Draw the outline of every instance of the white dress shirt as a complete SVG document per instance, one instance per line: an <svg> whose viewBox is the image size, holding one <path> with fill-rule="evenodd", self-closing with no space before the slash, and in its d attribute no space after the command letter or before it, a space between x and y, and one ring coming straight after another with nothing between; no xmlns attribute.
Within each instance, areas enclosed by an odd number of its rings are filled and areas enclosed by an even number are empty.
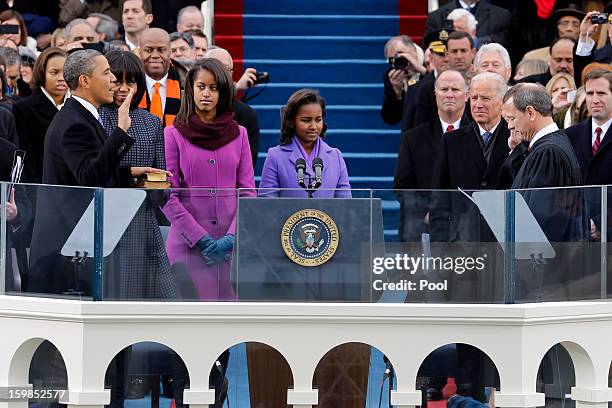
<svg viewBox="0 0 612 408"><path fill-rule="evenodd" d="M95 106L88 101L84 99L74 95L71 96L77 101L91 113L95 118L95 119L99 121L99 113Z"/></svg>
<svg viewBox="0 0 612 408"><path fill-rule="evenodd" d="M532 139L529 145L529 149L533 146L536 141L549 134L559 130L558 126L553 121L553 123L546 126L537 132L536 133Z"/></svg>
<svg viewBox="0 0 612 408"><path fill-rule="evenodd" d="M579 56L587 56L591 55L592 51L595 46L595 42L591 37L587 37L587 41L582 41L579 37L578 43L576 49L576 54Z"/></svg>
<svg viewBox="0 0 612 408"><path fill-rule="evenodd" d="M490 131L488 131L488 132L492 134L492 136L495 132L501 121L499 121L495 126L494 125ZM478 125L481 138L482 140L482 136L487 132L487 130Z"/></svg>
<svg viewBox="0 0 612 408"><path fill-rule="evenodd" d="M448 126L451 125L453 126L453 130L455 130L459 128L460 127L461 117L460 119L453 123L447 123L441 119L440 120L442 127L443 133L446 133Z"/></svg>
<svg viewBox="0 0 612 408"><path fill-rule="evenodd" d="M477 1L475 2L471 5L469 5L465 2L461 0L459 0L459 4L460 4L462 8L468 11L472 11L470 10L479 2Z"/></svg>
<svg viewBox="0 0 612 408"><path fill-rule="evenodd" d="M168 75L167 73L161 80L157 81L153 79L146 75L146 84L148 92L149 98L151 99L153 95L154 91L154 84L158 82L160 83L159 92L161 97L162 107L162 112L165 112L167 83Z"/></svg>
<svg viewBox="0 0 612 408"><path fill-rule="evenodd" d="M51 96L44 88L45 87L40 87L40 89L45 96L50 100L54 107L55 106L58 110L58 111L64 106L65 102L71 95L69 89L66 93L63 100L63 103L59 105L56 105L56 103L54 99Z"/></svg>
<svg viewBox="0 0 612 408"><path fill-rule="evenodd" d="M128 47L129 47L130 51L132 51L137 48L139 46L133 43L128 39L127 35L125 35L125 42Z"/></svg>
<svg viewBox="0 0 612 408"><path fill-rule="evenodd" d="M604 137L610 127L612 123L612 119L609 119L608 121L601 125L597 125L594 119L590 119L592 120L592 139L591 146L595 143L596 137L595 129L599 126L602 130L600 137L600 142L603 142Z"/></svg>

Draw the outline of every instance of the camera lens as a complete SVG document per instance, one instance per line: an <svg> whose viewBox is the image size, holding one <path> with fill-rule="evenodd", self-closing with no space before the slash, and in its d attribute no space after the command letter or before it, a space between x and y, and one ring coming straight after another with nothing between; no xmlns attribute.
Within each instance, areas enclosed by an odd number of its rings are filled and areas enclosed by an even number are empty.
<svg viewBox="0 0 612 408"><path fill-rule="evenodd" d="M404 57L403 56L399 56L394 59L394 68L400 70L405 69L409 64L408 60Z"/></svg>

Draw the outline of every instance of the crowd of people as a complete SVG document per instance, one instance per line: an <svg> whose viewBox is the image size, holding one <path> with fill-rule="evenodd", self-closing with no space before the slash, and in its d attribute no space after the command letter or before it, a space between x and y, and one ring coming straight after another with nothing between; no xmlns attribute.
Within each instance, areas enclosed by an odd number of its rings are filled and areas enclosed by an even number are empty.
<svg viewBox="0 0 612 408"><path fill-rule="evenodd" d="M10 180L14 153L19 149L26 153L22 182L73 187L132 187L150 175L165 176L173 189L168 195L149 193L118 244L115 261L106 260L106 271L121 271L103 285L106 298L128 299L184 299L186 288L177 286L178 264L185 268L195 297L202 300L236 299L229 272L236 231L236 193L227 190L242 188L246 196L256 195L254 170L259 148L259 125L256 111L235 96L257 83L257 71L250 67L233 79L233 58L227 50L209 45L199 1L113 0L0 0L0 166L2 181ZM495 240L464 196L433 194L431 190L491 190L612 184L612 87L611 2L596 10L564 1L539 1L526 10L513 1L451 0L428 15L422 48L404 34L389 39L383 51L389 65L384 74L384 98L380 113L383 121L391 125L400 124L402 130L393 187L401 205L400 241L421 242L424 233L437 242L486 242ZM92 282L72 274L74 265L60 251L93 196L91 190L17 187L9 194L6 209L10 238L17 254L17 269L7 262L8 290L63 294L76 288L89 295ZM307 177L313 176L315 161L325 161L325 178L313 197L351 197L348 170L340 151L326 137L326 101L316 90L301 89L292 94L281 113L279 145L269 150L262 172L259 195L281 197L307 197L294 166L302 160ZM602 233L601 217L590 213L577 196L532 194L523 195L548 239L553 242L598 241ZM161 233L160 222L170 226L166 241Z"/></svg>
<svg viewBox="0 0 612 408"><path fill-rule="evenodd" d="M612 118L611 79L612 45L607 12L612 11L612 2L598 11L584 9L558 0L556 9L548 10L546 24L555 29L545 47L517 51L516 43L521 36L513 30L514 2L507 2L506 9L482 0L453 0L428 15L423 49L409 37L402 35L389 39L383 51L390 64L384 76L385 93L380 115L387 124L400 124L402 131L393 189L456 189L473 190L572 186L577 185L606 185L612 182L612 154L605 142ZM431 199L423 195L398 195L402 206L401 241L419 242L422 233L429 233L443 241L464 238L471 232L459 218L461 207L450 214L442 212L443 225L438 225L439 214L430 213ZM552 137L553 132L557 132L543 160L535 160L537 143ZM539 114L551 119L544 139L539 132L543 129L524 127L534 122ZM602 227L595 222L592 233L596 237ZM527 98L519 102L515 94Z"/></svg>

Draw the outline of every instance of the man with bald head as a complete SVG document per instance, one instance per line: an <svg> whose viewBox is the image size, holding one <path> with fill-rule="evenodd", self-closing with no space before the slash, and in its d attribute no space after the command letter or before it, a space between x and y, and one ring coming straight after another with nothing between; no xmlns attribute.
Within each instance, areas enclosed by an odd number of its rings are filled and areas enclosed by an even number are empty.
<svg viewBox="0 0 612 408"><path fill-rule="evenodd" d="M188 6L181 9L178 14L177 19L177 32L185 32L191 30L204 30L204 17L200 9L194 6Z"/></svg>
<svg viewBox="0 0 612 408"><path fill-rule="evenodd" d="M147 110L160 118L166 127L172 125L174 119L179 110L181 103L181 94L182 84L178 70L173 65L171 59L171 43L169 34L164 29L152 28L143 31L140 40L140 57L144 65L146 77L146 92L141 101L139 107Z"/></svg>
<svg viewBox="0 0 612 408"><path fill-rule="evenodd" d="M412 189L421 190L430 189L434 165L438 150L438 146L443 134L452 131L468 124L469 119L465 112L467 97L467 85L464 76L456 70L448 70L439 74L435 81L434 91L437 105L437 114L428 121L414 128L402 132L393 188L399 190ZM424 221L427 210L427 195L410 193L399 196L402 209L401 213L400 240L408 242L420 242L421 234L427 230Z"/></svg>
<svg viewBox="0 0 612 408"><path fill-rule="evenodd" d="M245 103L237 99L236 98L234 107L235 119L238 123L247 129L248 136L252 157L253 166L254 166L258 155L259 139L260 130L256 111ZM224 64L229 71L231 78L233 71L233 59L227 50L213 46L207 50L203 58L213 58Z"/></svg>

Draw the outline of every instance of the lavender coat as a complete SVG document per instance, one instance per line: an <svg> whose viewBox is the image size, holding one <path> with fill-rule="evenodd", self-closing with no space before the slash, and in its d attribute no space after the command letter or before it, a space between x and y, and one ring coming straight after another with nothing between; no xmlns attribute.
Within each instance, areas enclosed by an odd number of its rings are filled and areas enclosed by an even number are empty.
<svg viewBox="0 0 612 408"><path fill-rule="evenodd" d="M302 154L294 143L269 148L263 168L260 183L260 196L307 197L307 193L298 185L295 164L297 159L302 158ZM317 198L325 198L336 197L351 198L349 179L346 165L339 149L331 147L322 140L320 140L319 156L324 164L322 176L322 186L312 195ZM264 189L295 189L293 190L265 191ZM307 168L307 173L314 177L313 169ZM343 189L343 191L337 190L333 189Z"/></svg>
<svg viewBox="0 0 612 408"><path fill-rule="evenodd" d="M183 190L173 190L163 211L171 223L166 246L169 259L172 264L179 262L184 263L193 280L200 299L206 300L235 299L235 294L230 283L230 262L212 266L207 266L196 244L204 235L210 235L215 240L229 233L235 235L237 201L236 188L254 188L254 173L247 133L244 127L240 126L240 135L230 143L216 150L207 150L191 143L173 126L164 129L165 139L166 168L174 175L169 179L173 188L179 188ZM241 195L254 195L254 190Z"/></svg>

